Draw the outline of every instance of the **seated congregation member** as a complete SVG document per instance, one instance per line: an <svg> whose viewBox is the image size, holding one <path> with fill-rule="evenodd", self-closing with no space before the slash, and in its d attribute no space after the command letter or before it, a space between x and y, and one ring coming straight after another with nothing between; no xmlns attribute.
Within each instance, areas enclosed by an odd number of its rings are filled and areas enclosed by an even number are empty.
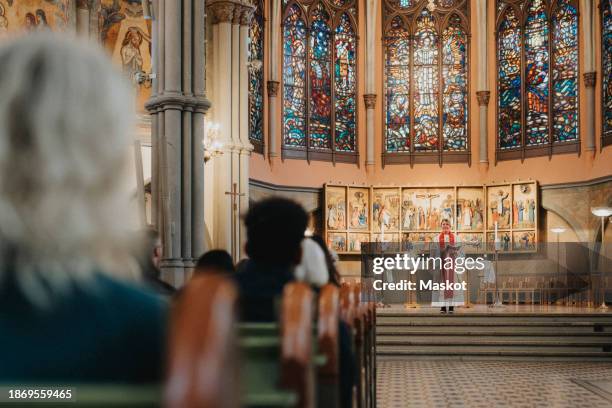
<svg viewBox="0 0 612 408"><path fill-rule="evenodd" d="M325 257L325 261L327 268L329 279L328 277L328 282L340 287L341 282L340 281L340 276L337 268L336 267L336 260L324 240L320 235L314 235L310 238L320 247L323 252Z"/></svg>
<svg viewBox="0 0 612 408"><path fill-rule="evenodd" d="M167 308L159 298L126 281L141 278L128 242L133 238L133 230L128 230L137 216L130 211L131 192L126 188L125 159L130 140L129 133L133 104L129 92L131 88L113 68L107 58L90 43L85 44L47 33L21 37L0 47L0 345L0 383L7 384L75 384L87 382L140 383L162 380Z"/></svg>
<svg viewBox="0 0 612 408"><path fill-rule="evenodd" d="M227 251L219 249L208 251L201 256L196 263L195 270L196 273L214 273L231 275L235 273L235 269L231 255Z"/></svg>
<svg viewBox="0 0 612 408"><path fill-rule="evenodd" d="M165 296L171 296L177 291L174 287L161 279L160 265L163 254L163 249L160 237L156 230L152 228L148 228L144 233L142 253L139 255L143 278L144 283L155 292Z"/></svg>
<svg viewBox="0 0 612 408"><path fill-rule="evenodd" d="M275 321L278 317L276 304L282 293L284 285L294 280L294 269L300 262L302 253L301 246L308 220L307 214L301 206L293 201L282 198L269 198L254 204L248 212L244 220L247 231L246 253L249 257L235 277L239 292L241 319L245 321Z"/></svg>
<svg viewBox="0 0 612 408"><path fill-rule="evenodd" d="M312 239L307 237L302 240L301 246L302 252L302 256L300 264L296 267L295 274L296 280L304 282L318 288L328 283L329 279L329 274L327 264L326 255L322 248Z"/></svg>

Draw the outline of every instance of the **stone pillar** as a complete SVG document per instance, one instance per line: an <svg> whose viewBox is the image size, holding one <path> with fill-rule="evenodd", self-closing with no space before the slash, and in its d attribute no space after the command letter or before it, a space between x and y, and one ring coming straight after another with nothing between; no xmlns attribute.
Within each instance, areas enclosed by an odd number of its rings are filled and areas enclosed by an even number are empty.
<svg viewBox="0 0 612 408"><path fill-rule="evenodd" d="M89 0L77 0L76 5L76 32L78 36L85 38L89 38L90 32L90 9Z"/></svg>
<svg viewBox="0 0 612 408"><path fill-rule="evenodd" d="M585 108L585 118L586 140L586 151L596 151L595 130L595 89L597 74L596 72L586 72L583 76L586 89L585 90L585 97L586 101Z"/></svg>
<svg viewBox="0 0 612 408"><path fill-rule="evenodd" d="M279 136L278 125L281 120L281 118L276 115L278 100L279 81L271 81L273 80L267 82L268 101L269 127L269 136L267 145L268 147L268 156L270 160L274 157L278 157L278 142Z"/></svg>
<svg viewBox="0 0 612 408"><path fill-rule="evenodd" d="M249 29L254 7L236 0L217 0L208 3L208 8L213 18L213 45L215 58L213 62L216 83L214 116L220 127L220 136L223 147L223 155L214 158L214 199L215 207L213 212L214 224L214 243L216 247L225 249L232 254L233 260L238 261L243 255L245 232L240 216L248 210L249 176L249 165L250 155L253 148L249 140L248 127L248 59Z"/></svg>
<svg viewBox="0 0 612 408"><path fill-rule="evenodd" d="M375 42L376 34L377 11L379 7L379 0L366 0L366 82L364 100L366 108L366 168L373 166L375 162L374 145L375 133L374 126L374 111L376 103L376 87L375 83L376 61L376 46Z"/></svg>
<svg viewBox="0 0 612 408"><path fill-rule="evenodd" d="M212 16L213 32L217 37L213 38L214 48L213 53L215 57L213 61L215 78L215 99L214 114L215 120L219 125L219 137L222 144L222 150L223 154L213 159L214 173L214 193L213 242L215 247L231 251L232 247L232 227L231 223L232 211L232 199L226 193L231 192L232 170L232 153L233 149L232 132L232 113L231 72L232 58L231 47L232 29L231 24L233 17L235 4L230 1L212 1L207 4L209 12Z"/></svg>
<svg viewBox="0 0 612 408"><path fill-rule="evenodd" d="M240 17L239 60L239 116L240 134L239 166L240 170L239 175L239 215L242 215L248 211L249 203L249 165L250 157L253 147L249 139L249 78L248 73L249 33L251 21L253 17L254 8L246 7L242 7ZM244 247L246 243L246 229L240 217L234 220L238 227L238 231L239 237L234 244L237 259L245 258Z"/></svg>
<svg viewBox="0 0 612 408"><path fill-rule="evenodd" d="M487 121L488 115L488 105L490 98L490 91L478 91L477 96L479 107L479 118L480 136L479 159L480 163L488 164L488 125Z"/></svg>
<svg viewBox="0 0 612 408"><path fill-rule="evenodd" d="M488 0L477 0L477 7L476 14L477 18L478 36L477 48L478 50L478 71L477 96L479 107L479 162L484 165L488 165L488 106L490 95L488 80L488 35Z"/></svg>
<svg viewBox="0 0 612 408"><path fill-rule="evenodd" d="M585 109L586 148L587 151L595 152L596 145L595 138L595 89L596 79L595 56L595 43L593 26L594 24L594 15L595 7L592 0L581 0L581 16L583 20L581 26L584 40L583 59L583 77L586 88L585 93L586 100Z"/></svg>
<svg viewBox="0 0 612 408"><path fill-rule="evenodd" d="M164 254L161 266L163 279L176 286L182 286L193 265L193 258L203 251L204 212L203 199L204 179L201 141L204 123L204 116L210 105L205 93L204 70L205 18L203 5L193 5L191 0L178 0L170 1L158 0L153 3L156 18L160 20L153 26L155 31L153 47L154 65L157 70L152 95L146 106L152 116L153 172L154 176L153 201L159 206L156 221L163 240Z"/></svg>
<svg viewBox="0 0 612 408"><path fill-rule="evenodd" d="M269 126L268 145L268 156L269 160L279 156L278 143L279 138L281 137L278 124L281 122L281 118L277 115L278 104L277 100L280 81L279 68L280 49L279 49L281 18L281 1L270 1L270 22L268 26L270 29L269 50L269 76L270 80L267 82L268 90L268 119Z"/></svg>
<svg viewBox="0 0 612 408"><path fill-rule="evenodd" d="M374 166L374 126L375 116L376 94L364 94L364 101L366 108L366 166Z"/></svg>

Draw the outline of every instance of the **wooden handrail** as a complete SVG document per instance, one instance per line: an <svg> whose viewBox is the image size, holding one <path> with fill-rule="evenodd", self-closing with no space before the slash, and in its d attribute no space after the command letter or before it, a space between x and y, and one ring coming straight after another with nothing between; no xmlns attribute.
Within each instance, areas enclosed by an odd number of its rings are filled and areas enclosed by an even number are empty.
<svg viewBox="0 0 612 408"><path fill-rule="evenodd" d="M312 368L312 352L313 330L312 326L313 316L313 292L307 284L299 282L293 282L286 285L283 290L281 320L281 386L297 393L299 397L298 407L313 407L315 402L314 395L314 386Z"/></svg>
<svg viewBox="0 0 612 408"><path fill-rule="evenodd" d="M232 282L220 275L195 275L185 287L173 310L170 332L168 376L164 391L164 406L171 408L189 408L238 407L240 403L235 325L237 292Z"/></svg>
<svg viewBox="0 0 612 408"><path fill-rule="evenodd" d="M318 348L319 352L326 356L326 364L319 368L319 374L323 376L326 380L337 381L339 374L338 340L339 336L338 330L340 309L339 304L339 290L334 284L327 284L321 288L319 296L318 319L318 328L317 332L318 338Z"/></svg>

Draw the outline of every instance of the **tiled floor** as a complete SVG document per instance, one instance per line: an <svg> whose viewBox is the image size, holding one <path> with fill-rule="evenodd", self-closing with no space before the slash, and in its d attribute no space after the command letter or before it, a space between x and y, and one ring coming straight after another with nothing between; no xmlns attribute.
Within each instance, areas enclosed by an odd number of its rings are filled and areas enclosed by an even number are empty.
<svg viewBox="0 0 612 408"><path fill-rule="evenodd" d="M612 408L612 401L579 385L571 380L612 380L612 363L550 362L462 361L435 361L385 360L379 359L378 370L377 407L384 408L424 407L429 408L489 408L493 407L514 408L550 407L559 408Z"/></svg>
<svg viewBox="0 0 612 408"><path fill-rule="evenodd" d="M582 315L587 314L612 315L612 306L605 310L597 308L578 307L549 305L509 305L505 304L500 308L495 308L480 304L476 304L469 308L463 307L455 308L455 314L464 315L492 315L539 314L546 315L573 314ZM393 304L386 307L379 307L376 312L380 315L401 313L412 315L434 314L435 315L440 314L440 308L427 305L422 305L418 308L411 308L401 304Z"/></svg>

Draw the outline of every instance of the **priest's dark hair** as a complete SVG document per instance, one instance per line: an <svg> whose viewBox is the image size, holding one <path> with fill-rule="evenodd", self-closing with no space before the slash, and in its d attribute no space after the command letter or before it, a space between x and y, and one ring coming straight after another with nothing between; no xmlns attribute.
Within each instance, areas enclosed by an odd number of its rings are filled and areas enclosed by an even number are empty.
<svg viewBox="0 0 612 408"><path fill-rule="evenodd" d="M251 207L244 220L247 231L246 251L250 258L257 262L274 265L286 266L298 264L301 258L301 245L308 222L308 215L301 205L291 200L278 197L273 197L258 202Z"/></svg>

